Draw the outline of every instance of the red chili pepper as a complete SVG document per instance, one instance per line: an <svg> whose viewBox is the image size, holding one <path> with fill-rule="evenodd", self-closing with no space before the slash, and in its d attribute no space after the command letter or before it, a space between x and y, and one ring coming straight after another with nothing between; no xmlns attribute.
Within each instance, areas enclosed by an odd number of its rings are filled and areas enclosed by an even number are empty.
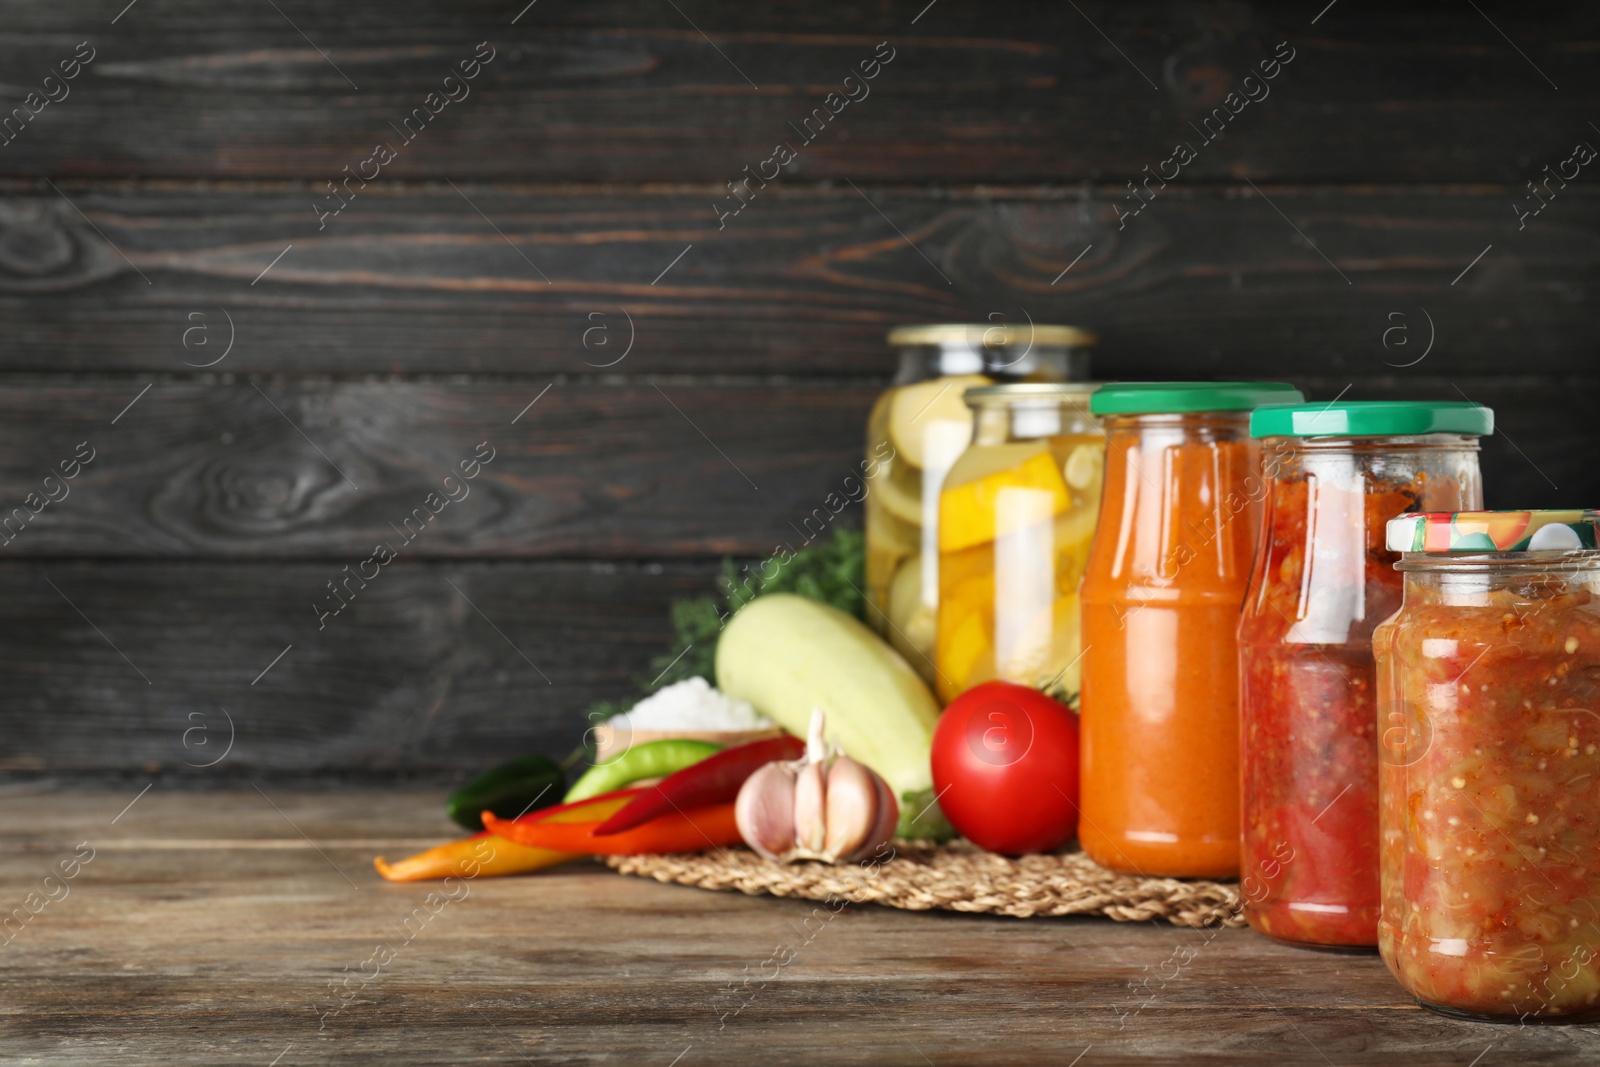
<svg viewBox="0 0 1600 1067"><path fill-rule="evenodd" d="M729 803L670 813L631 830L602 837L595 835L601 820L585 822L555 822L547 820L528 822L501 820L488 811L483 816L486 828L495 835L521 845L563 852L614 855L689 852L739 844L741 840L734 813L735 804Z"/></svg>
<svg viewBox="0 0 1600 1067"><path fill-rule="evenodd" d="M774 761L798 759L804 752L804 741L785 733L779 737L760 740L726 749L665 778L602 823L596 831L596 836L608 836L632 829L672 811L682 811L735 801L743 784L759 767Z"/></svg>
<svg viewBox="0 0 1600 1067"><path fill-rule="evenodd" d="M519 816L514 820L498 820L503 824L515 823L521 825L552 820L571 823L597 822L625 807L634 799L647 792L649 787L638 786L623 788L584 799L543 808ZM583 817L574 819L570 816L575 813L582 813Z"/></svg>

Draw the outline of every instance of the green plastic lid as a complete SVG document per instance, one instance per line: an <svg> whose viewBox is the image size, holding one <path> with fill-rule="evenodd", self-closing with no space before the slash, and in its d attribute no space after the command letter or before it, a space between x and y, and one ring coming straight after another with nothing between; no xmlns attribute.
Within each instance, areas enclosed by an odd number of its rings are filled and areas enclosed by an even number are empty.
<svg viewBox="0 0 1600 1067"><path fill-rule="evenodd" d="M1251 432L1254 437L1288 436L1407 436L1441 433L1492 435L1494 423L1492 410L1480 404L1463 401L1343 401L1326 404L1274 404L1258 407L1251 416Z"/></svg>
<svg viewBox="0 0 1600 1067"><path fill-rule="evenodd" d="M1104 384L1091 398L1091 412L1097 415L1177 413L1219 411L1248 411L1267 403L1297 403L1305 399L1298 390L1286 383L1246 381L1225 382L1120 382Z"/></svg>
<svg viewBox="0 0 1600 1067"><path fill-rule="evenodd" d="M1406 514L1388 521L1386 529L1386 544L1391 551L1445 555L1472 553L1595 550L1600 529L1600 511L1570 509L1564 510L1437 512Z"/></svg>

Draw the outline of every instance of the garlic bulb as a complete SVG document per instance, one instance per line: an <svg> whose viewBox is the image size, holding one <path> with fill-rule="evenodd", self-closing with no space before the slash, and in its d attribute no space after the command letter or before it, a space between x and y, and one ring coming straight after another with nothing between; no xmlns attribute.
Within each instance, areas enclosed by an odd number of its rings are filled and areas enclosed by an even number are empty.
<svg viewBox="0 0 1600 1067"><path fill-rule="evenodd" d="M824 716L820 709L813 711L806 755L801 761L767 763L748 778L739 792L735 809L737 825L746 844L766 858L786 862L807 859L832 863L860 861L891 839L899 817L898 803L885 780L870 768L826 745L823 739Z"/></svg>

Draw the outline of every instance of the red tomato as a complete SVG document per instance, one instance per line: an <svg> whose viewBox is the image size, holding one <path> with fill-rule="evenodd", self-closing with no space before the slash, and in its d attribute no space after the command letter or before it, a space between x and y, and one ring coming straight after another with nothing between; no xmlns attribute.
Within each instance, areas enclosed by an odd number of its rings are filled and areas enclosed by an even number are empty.
<svg viewBox="0 0 1600 1067"><path fill-rule="evenodd" d="M1052 851L1073 838L1077 830L1079 781L1079 735L1077 718L1066 706L1028 687L994 680L968 689L945 709L937 725L932 744L932 775L941 810L962 835L986 850L1008 855Z"/></svg>

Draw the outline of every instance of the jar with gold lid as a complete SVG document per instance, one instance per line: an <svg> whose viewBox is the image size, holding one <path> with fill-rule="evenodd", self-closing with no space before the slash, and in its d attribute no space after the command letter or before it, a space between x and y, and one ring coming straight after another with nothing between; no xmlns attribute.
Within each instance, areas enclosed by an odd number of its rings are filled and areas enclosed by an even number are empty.
<svg viewBox="0 0 1600 1067"><path fill-rule="evenodd" d="M888 342L899 350L899 367L892 385L877 401L869 418L866 446L867 471L873 476L865 502L868 619L930 683L934 681L934 647L939 587L937 571L939 491L947 473L972 440L975 419L962 397L968 388L1007 382L1065 382L1085 379L1096 335L1075 327L1044 325L939 324L899 327L889 334Z"/></svg>

